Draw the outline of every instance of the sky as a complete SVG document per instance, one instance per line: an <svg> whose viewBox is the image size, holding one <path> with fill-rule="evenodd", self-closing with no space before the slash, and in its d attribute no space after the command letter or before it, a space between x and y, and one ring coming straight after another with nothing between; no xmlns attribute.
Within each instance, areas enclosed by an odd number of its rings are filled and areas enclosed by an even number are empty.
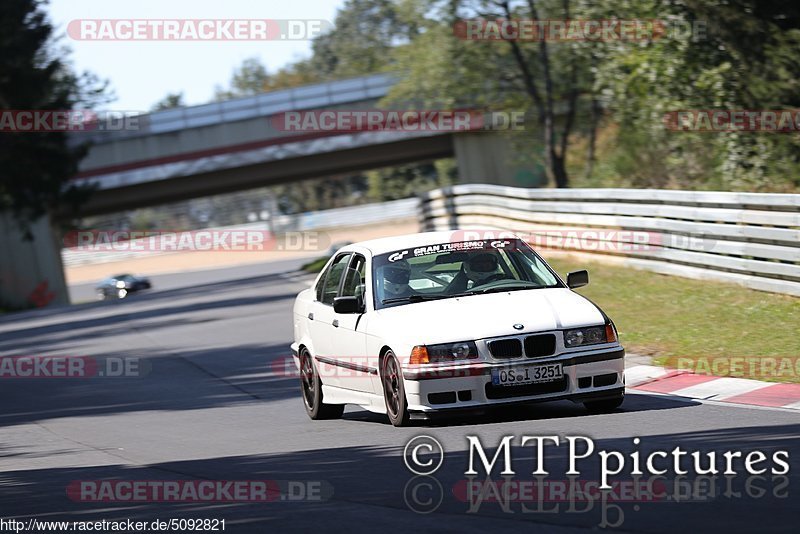
<svg viewBox="0 0 800 534"><path fill-rule="evenodd" d="M344 4L344 0L62 0L50 0L48 9L52 23L63 37L61 42L72 50L71 61L77 71L88 70L108 81L117 99L106 105L107 109L127 111L146 111L169 93L183 92L185 102L190 105L206 103L212 99L216 86L227 87L233 71L246 58L257 56L270 72L311 54L311 40L263 41L216 41L198 42L176 41L110 41L73 39L66 31L70 21L81 19L278 19L303 20L312 19L333 22L337 8Z"/></svg>

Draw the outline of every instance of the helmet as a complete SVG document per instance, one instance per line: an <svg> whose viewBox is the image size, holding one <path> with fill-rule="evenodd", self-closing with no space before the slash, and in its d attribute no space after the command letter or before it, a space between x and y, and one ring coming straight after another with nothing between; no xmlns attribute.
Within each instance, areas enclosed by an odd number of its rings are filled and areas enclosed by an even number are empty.
<svg viewBox="0 0 800 534"><path fill-rule="evenodd" d="M488 252L481 252L483 253L472 254L468 260L464 264L465 275L477 286L496 272L498 265L498 260L495 254Z"/></svg>
<svg viewBox="0 0 800 534"><path fill-rule="evenodd" d="M381 278L383 281L383 286L384 292L387 297L393 297L403 295L408 292L409 288L410 272L410 266L404 259L381 267Z"/></svg>

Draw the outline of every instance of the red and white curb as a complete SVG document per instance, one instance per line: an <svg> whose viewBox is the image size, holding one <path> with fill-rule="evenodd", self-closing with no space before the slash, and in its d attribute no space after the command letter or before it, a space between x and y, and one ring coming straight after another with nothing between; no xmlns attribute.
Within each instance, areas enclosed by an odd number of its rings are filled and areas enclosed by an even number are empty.
<svg viewBox="0 0 800 534"><path fill-rule="evenodd" d="M626 369L626 385L629 390L673 395L701 400L709 400L766 407L776 407L800 410L800 384L771 383L748 379L712 376L648 365L634 365Z"/></svg>

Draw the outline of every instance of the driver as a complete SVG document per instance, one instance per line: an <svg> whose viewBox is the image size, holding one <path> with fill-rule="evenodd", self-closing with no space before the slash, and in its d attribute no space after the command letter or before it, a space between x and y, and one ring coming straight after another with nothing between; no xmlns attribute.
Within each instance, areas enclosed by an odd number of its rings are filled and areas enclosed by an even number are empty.
<svg viewBox="0 0 800 534"><path fill-rule="evenodd" d="M498 272L499 261L496 253L490 252L480 252L471 254L469 258L463 261L461 269L451 282L446 291L450 294L460 293L489 282L492 278L505 277L502 273Z"/></svg>
<svg viewBox="0 0 800 534"><path fill-rule="evenodd" d="M497 273L498 263L498 259L496 255L490 252L484 252L482 253L472 254L470 258L464 264L464 271L468 280L472 282L472 287L476 287L485 283Z"/></svg>
<svg viewBox="0 0 800 534"><path fill-rule="evenodd" d="M406 260L401 260L382 266L379 275L383 285L383 299L387 299L410 296L415 293L409 285L410 275L410 267Z"/></svg>

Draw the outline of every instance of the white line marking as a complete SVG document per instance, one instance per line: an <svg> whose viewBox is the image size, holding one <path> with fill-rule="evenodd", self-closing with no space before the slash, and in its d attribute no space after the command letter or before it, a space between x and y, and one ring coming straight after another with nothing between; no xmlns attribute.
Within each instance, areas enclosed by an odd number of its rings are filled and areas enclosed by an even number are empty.
<svg viewBox="0 0 800 534"><path fill-rule="evenodd" d="M763 406L747 404L742 404L733 402L701 399L694 399L680 396L676 396L670 393L660 393L633 389L635 390L626 391L626 395L641 395L646 396L669 397L673 400L690 404L699 402L701 404L726 408L731 407L742 409L762 410L771 411L782 411L788 413L796 413L796 409L793 409L786 406L779 407L769 406ZM623 410L625 405L623 403Z"/></svg>
<svg viewBox="0 0 800 534"><path fill-rule="evenodd" d="M628 387L634 387L645 382L659 378L667 374L669 370L659 366L645 365L638 365L625 369L626 385Z"/></svg>
<svg viewBox="0 0 800 534"><path fill-rule="evenodd" d="M746 379L727 377L722 377L710 381L676 390L670 393L676 395L700 399L715 400L723 400L727 398L765 388L773 384Z"/></svg>

